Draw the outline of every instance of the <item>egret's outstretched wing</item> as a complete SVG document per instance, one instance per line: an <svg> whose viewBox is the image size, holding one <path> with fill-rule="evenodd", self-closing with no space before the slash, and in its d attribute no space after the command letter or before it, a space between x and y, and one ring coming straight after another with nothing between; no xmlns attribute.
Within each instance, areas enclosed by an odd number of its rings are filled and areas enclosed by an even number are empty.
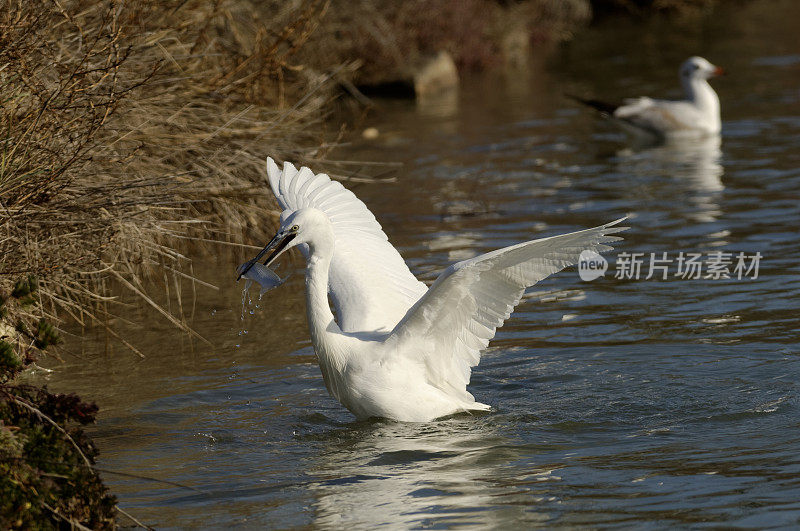
<svg viewBox="0 0 800 531"><path fill-rule="evenodd" d="M465 388L469 381L472 367L478 364L481 352L495 335L495 331L508 318L527 287L578 261L580 253L585 250L600 252L611 250L610 246L604 244L622 239L612 234L628 228L616 226L623 218L602 226L577 232L521 243L454 264L440 274L436 281L394 329L389 339L399 342L412 341L419 345L411 355L422 357L430 382L446 392L463 396L466 400L472 400ZM397 348L401 352L410 352L407 348Z"/></svg>
<svg viewBox="0 0 800 531"><path fill-rule="evenodd" d="M363 203L351 192L325 174L315 174L304 166L299 171L288 161L281 170L271 158L267 158L267 173L270 185L284 213L282 219L292 212L305 207L317 208L327 215L332 224L335 237L334 255L330 266L329 289L341 329L346 332L373 331L390 331L425 292L427 287L415 278L400 255L389 242L379 223Z"/></svg>

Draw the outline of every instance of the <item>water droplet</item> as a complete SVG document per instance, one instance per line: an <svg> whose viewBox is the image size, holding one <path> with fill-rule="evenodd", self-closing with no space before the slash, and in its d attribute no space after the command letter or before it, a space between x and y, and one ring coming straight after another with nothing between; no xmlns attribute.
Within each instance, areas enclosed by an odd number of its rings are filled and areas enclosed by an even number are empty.
<svg viewBox="0 0 800 531"><path fill-rule="evenodd" d="M199 436L207 438L208 442L213 443L211 444L216 443L216 438L212 435L214 434L206 433L198 433Z"/></svg>

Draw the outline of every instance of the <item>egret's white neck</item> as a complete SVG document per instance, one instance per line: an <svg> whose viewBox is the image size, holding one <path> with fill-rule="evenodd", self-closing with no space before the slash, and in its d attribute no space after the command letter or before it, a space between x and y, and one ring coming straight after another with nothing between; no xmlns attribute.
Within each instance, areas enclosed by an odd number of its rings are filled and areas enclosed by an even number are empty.
<svg viewBox="0 0 800 531"><path fill-rule="evenodd" d="M709 131L714 133L719 132L721 128L720 107L719 99L716 93L706 79L694 77L684 81L683 84L687 99L697 107L707 117L707 124Z"/></svg>
<svg viewBox="0 0 800 531"><path fill-rule="evenodd" d="M309 243L308 261L306 273L306 305L308 322L312 343L319 358L321 365L329 365L338 369L344 362L344 349L342 349L342 332L335 320L328 301L328 285L330 265L332 260L334 243L332 233Z"/></svg>

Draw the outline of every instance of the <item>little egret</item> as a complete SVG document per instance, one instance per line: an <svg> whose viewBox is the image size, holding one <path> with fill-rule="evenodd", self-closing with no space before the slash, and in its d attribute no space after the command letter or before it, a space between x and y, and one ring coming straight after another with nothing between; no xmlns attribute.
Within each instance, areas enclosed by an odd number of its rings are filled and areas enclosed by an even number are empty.
<svg viewBox="0 0 800 531"><path fill-rule="evenodd" d="M268 180L282 210L278 232L257 256L239 268L239 278L269 252L264 264L268 267L284 250L298 246L308 262L305 278L308 326L327 390L360 420L372 417L423 422L465 411L490 409L466 390L472 368L479 363L481 353L520 300L526 288L577 261L582 250L601 252L612 249L606 243L622 239L611 235L625 229L615 225L623 219L595 228L518 244L456 263L443 271L429 288L415 278L372 214L354 194L324 174L315 174L304 166L298 171L291 163L285 163L282 171L270 157L267 161ZM329 304L329 293L336 312L336 319Z"/></svg>
<svg viewBox="0 0 800 531"><path fill-rule="evenodd" d="M615 119L620 125L634 131L649 133L662 138L677 136L698 136L718 134L721 129L720 104L718 96L708 82L709 78L724 74L723 70L701 57L694 56L688 59L682 64L679 73L686 99L678 101L653 99L646 97L626 99L621 106L597 100L572 97L582 103L598 110L605 115Z"/></svg>

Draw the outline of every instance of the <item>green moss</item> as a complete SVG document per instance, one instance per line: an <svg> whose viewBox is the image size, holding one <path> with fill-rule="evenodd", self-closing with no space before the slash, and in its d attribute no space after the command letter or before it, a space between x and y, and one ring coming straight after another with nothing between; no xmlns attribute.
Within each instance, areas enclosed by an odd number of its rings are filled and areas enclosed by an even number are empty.
<svg viewBox="0 0 800 531"><path fill-rule="evenodd" d="M41 318L37 326L37 331L36 338L34 342L35 346L40 349L44 349L51 345L58 344L60 341L60 337L56 329L43 318Z"/></svg>
<svg viewBox="0 0 800 531"><path fill-rule="evenodd" d="M15 369L21 366L21 361L14 350L13 346L6 341L0 340L0 370L6 367Z"/></svg>
<svg viewBox="0 0 800 531"><path fill-rule="evenodd" d="M24 308L27 308L36 304L36 299L32 296L28 296L24 297L19 300L19 305Z"/></svg>
<svg viewBox="0 0 800 531"><path fill-rule="evenodd" d="M56 328L43 318L35 321L18 309L37 303L38 282L33 275L16 282L9 298L2 298L0 319L6 324L14 324L14 330L22 341L0 339L0 529L73 529L77 523L92 529L109 529L114 527L116 499L110 495L92 466L97 451L79 425L94 421L97 410L96 405L83 402L74 394L51 394L44 388L12 384L14 377L36 358L36 354L61 341Z"/></svg>
<svg viewBox="0 0 800 531"><path fill-rule="evenodd" d="M0 528L47 529L68 528L70 523L78 522L93 529L110 529L114 527L116 499L107 492L96 471L85 463L84 456L93 464L97 451L78 425L93 421L97 408L92 404L83 403L76 395L51 394L45 389L38 389L30 386L0 387ZM30 404L54 421L70 435L75 445L60 431L31 410L20 405L18 400Z"/></svg>
<svg viewBox="0 0 800 531"><path fill-rule="evenodd" d="M29 336L30 334L27 326L22 320L18 320L15 325L15 331L23 335Z"/></svg>
<svg viewBox="0 0 800 531"><path fill-rule="evenodd" d="M11 294L13 297L19 299L33 294L38 288L38 281L36 277L30 274L27 278L18 280L15 284Z"/></svg>
<svg viewBox="0 0 800 531"><path fill-rule="evenodd" d="M22 361L10 343L0 340L0 383L11 380L22 368Z"/></svg>

